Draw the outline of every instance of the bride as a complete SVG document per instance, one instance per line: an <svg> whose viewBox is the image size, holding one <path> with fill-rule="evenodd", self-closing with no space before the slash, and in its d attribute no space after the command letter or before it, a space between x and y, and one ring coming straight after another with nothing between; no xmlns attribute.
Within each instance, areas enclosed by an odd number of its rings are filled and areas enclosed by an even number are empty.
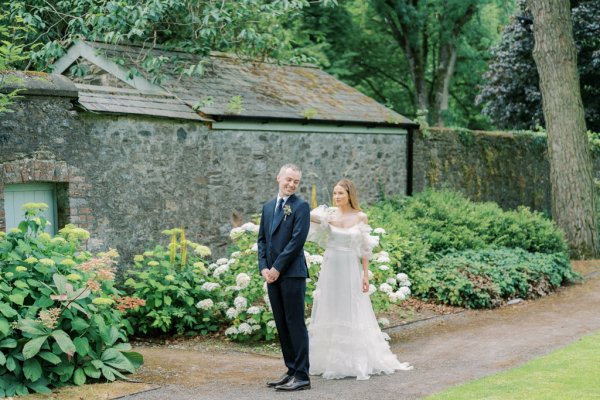
<svg viewBox="0 0 600 400"><path fill-rule="evenodd" d="M378 237L368 235L372 229L368 226L367 216L359 207L355 187L352 181L343 178L333 188L333 199L336 207L328 208L324 206L318 207L311 212L311 225L308 240L318 243L325 251L319 278L313 294L313 304L309 334L310 375L321 375L328 380L354 376L358 380L366 380L373 374L389 374L397 370L409 370L414 368L407 363L401 363L391 351L388 342L389 336L381 331L377 322L368 293L369 288L368 263L374 246L378 245Z"/></svg>

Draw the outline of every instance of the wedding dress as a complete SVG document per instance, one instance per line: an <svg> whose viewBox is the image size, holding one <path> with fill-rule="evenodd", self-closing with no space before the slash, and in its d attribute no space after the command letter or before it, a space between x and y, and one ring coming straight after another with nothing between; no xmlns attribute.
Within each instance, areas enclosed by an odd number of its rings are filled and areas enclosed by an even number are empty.
<svg viewBox="0 0 600 400"><path fill-rule="evenodd" d="M370 235L371 228L360 219L366 217L361 213L345 215L332 207L321 206L311 211L311 216L319 219L320 223L311 222L308 240L318 243L325 251L317 284L313 294L313 305L309 330L310 375L321 375L327 379L336 379L355 376L357 380L366 380L373 374L389 374L397 370L408 370L413 368L407 363L401 363L391 351L388 342L389 336L380 330L368 293L362 292L362 267L360 258L364 256L371 258L373 248L378 244L378 237Z"/></svg>

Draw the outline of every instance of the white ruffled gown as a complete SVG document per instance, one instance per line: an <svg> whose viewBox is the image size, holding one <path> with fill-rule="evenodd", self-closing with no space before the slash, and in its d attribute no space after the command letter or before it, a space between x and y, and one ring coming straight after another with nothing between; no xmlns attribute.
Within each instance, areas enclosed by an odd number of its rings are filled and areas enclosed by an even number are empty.
<svg viewBox="0 0 600 400"><path fill-rule="evenodd" d="M362 292L362 269L360 258L364 256L371 257L373 248L378 244L378 237L369 235L371 228L363 222L359 222L346 229L329 224L337 218L335 209L320 206L310 213L321 220L320 224L311 223L311 228L308 240L313 241L325 248L320 274L313 296L313 305L309 333L310 375L321 375L327 379L336 379L355 376L357 380L367 380L373 374L390 374L397 370L409 370L414 368L407 363L399 362L396 355L391 352L388 342L389 336L380 330L368 293Z"/></svg>

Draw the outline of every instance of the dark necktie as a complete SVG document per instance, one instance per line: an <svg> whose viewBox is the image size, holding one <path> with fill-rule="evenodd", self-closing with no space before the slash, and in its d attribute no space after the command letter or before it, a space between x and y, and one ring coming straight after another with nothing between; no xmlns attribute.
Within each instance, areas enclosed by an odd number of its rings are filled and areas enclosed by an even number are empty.
<svg viewBox="0 0 600 400"><path fill-rule="evenodd" d="M271 228L271 230L272 232L275 227L275 225L280 218L282 211L284 199L282 198L281 197L278 201L276 206L274 215Z"/></svg>

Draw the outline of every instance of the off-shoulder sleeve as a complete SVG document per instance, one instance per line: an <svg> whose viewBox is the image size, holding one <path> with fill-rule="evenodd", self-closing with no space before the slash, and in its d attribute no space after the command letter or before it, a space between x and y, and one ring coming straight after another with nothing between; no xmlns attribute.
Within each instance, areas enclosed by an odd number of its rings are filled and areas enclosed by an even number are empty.
<svg viewBox="0 0 600 400"><path fill-rule="evenodd" d="M358 252L360 258L366 257L367 259L371 259L373 254L373 250L379 243L379 237L371 235L372 228L368 224L364 223L359 223L358 227L361 234L360 237L360 243L358 243Z"/></svg>
<svg viewBox="0 0 600 400"><path fill-rule="evenodd" d="M313 242L317 243L321 247L325 248L329 238L330 230L329 221L331 217L331 210L325 205L321 205L311 211L311 219L310 228L307 240ZM313 217L319 220L319 224L312 221Z"/></svg>

